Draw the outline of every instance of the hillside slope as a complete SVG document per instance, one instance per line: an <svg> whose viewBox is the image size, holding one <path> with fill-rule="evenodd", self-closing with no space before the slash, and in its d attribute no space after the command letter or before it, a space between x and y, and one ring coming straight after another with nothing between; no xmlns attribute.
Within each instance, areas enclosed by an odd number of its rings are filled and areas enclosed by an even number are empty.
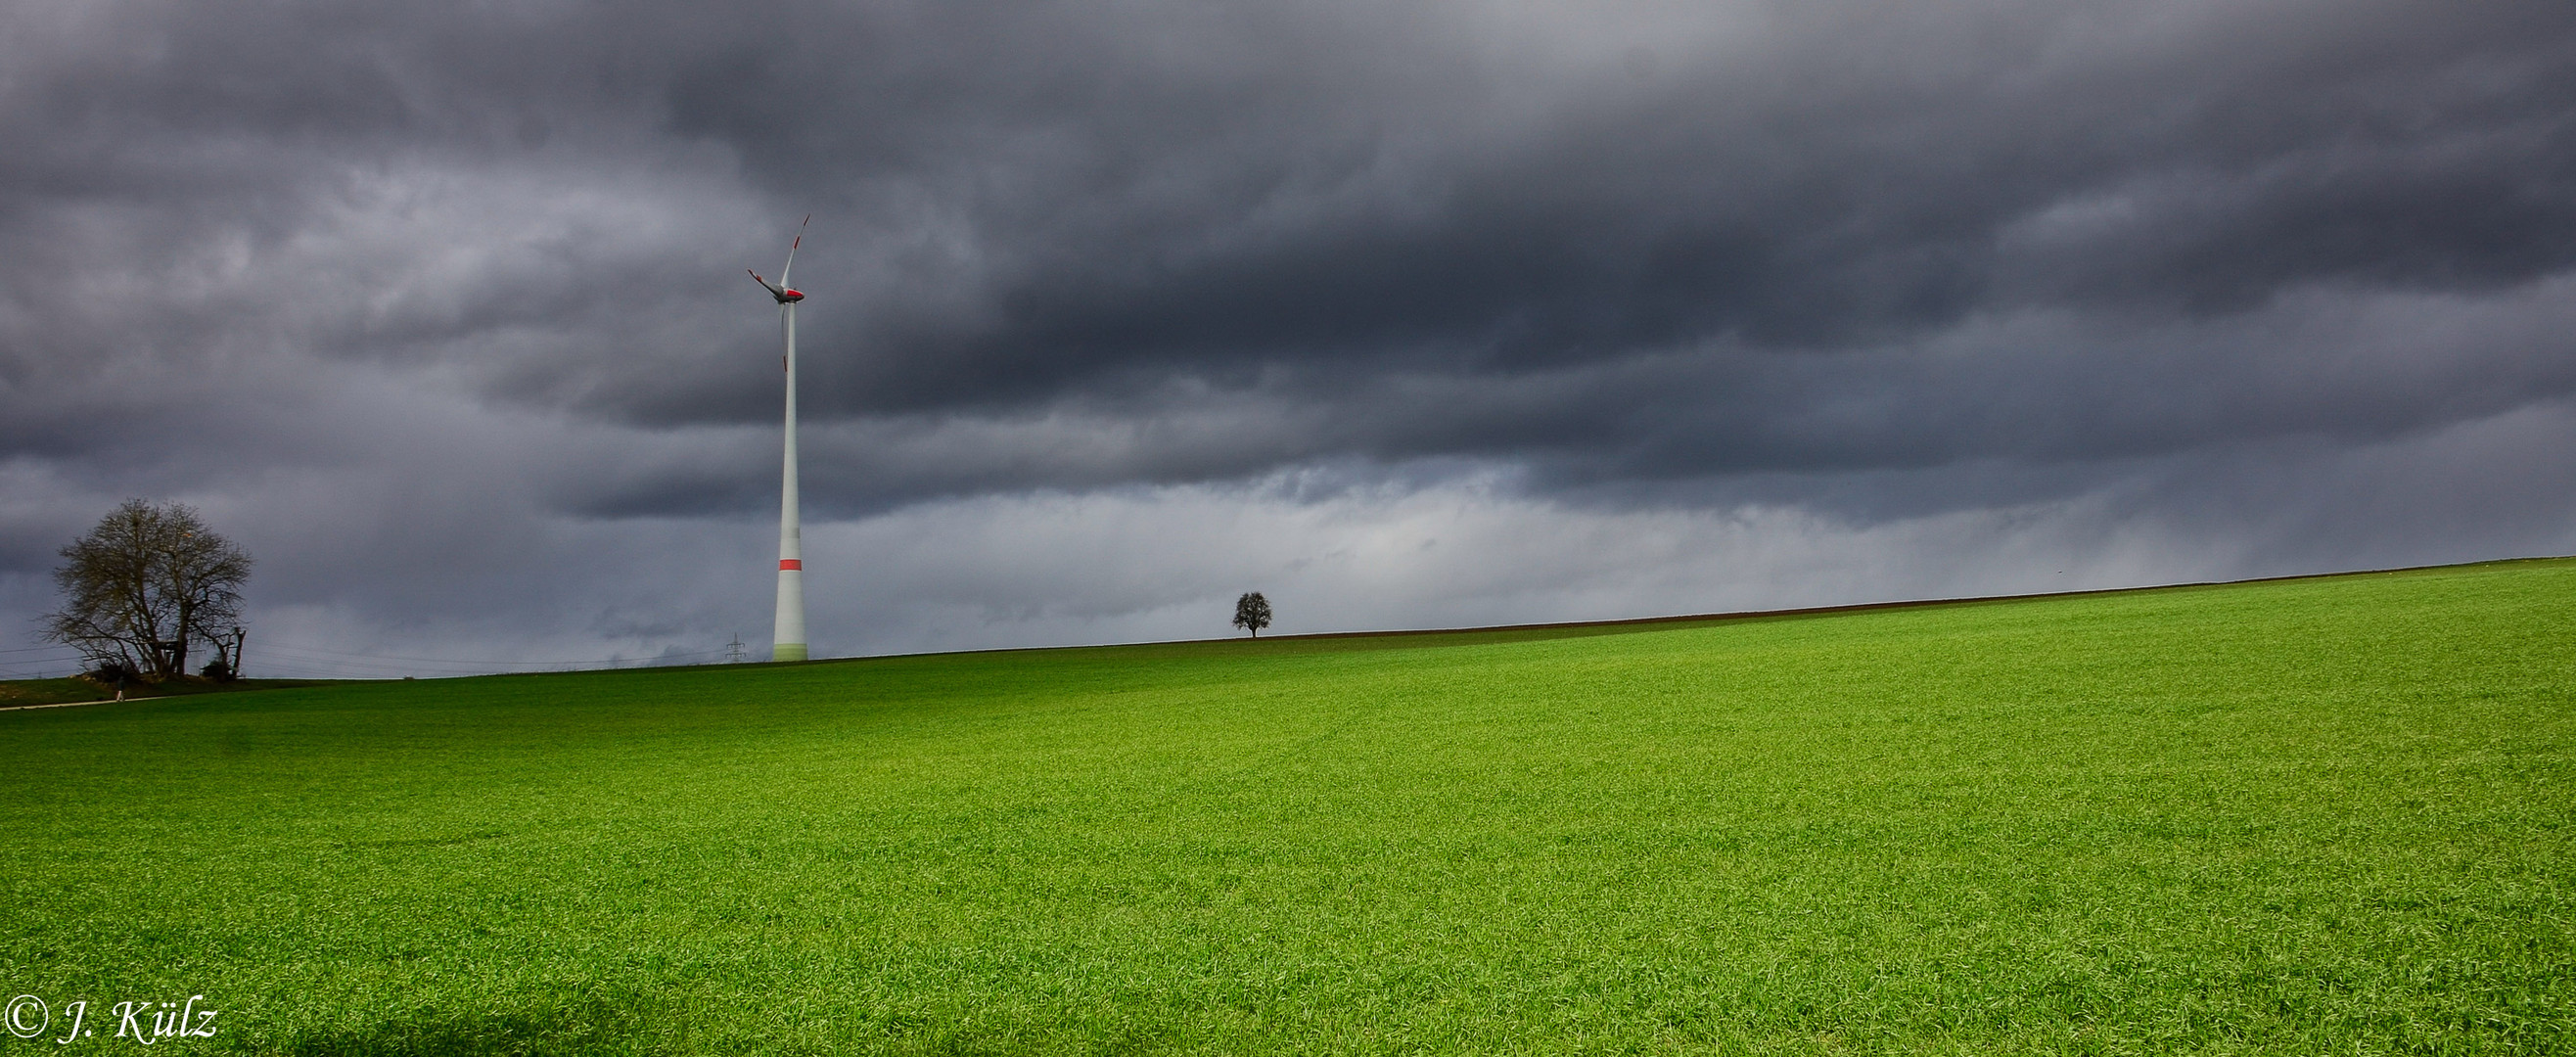
<svg viewBox="0 0 2576 1057"><path fill-rule="evenodd" d="M2576 561L2535 561L2295 581L1774 619L1358 639L1292 639L310 687L126 706L0 713L0 982L46 1000L58 1035L80 999L106 1042L115 1001L200 1001L223 1012L190 1052L408 1053L1533 1052L2566 1052L2576 1040Z"/></svg>

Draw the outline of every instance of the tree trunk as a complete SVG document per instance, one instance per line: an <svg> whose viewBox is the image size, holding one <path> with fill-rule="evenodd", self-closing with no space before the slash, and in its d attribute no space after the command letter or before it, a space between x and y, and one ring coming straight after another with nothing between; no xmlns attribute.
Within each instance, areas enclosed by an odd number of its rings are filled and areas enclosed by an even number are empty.
<svg viewBox="0 0 2576 1057"><path fill-rule="evenodd" d="M179 603L176 635L171 652L173 670L170 674L174 676L183 676L187 674L187 662L193 602L183 598Z"/></svg>

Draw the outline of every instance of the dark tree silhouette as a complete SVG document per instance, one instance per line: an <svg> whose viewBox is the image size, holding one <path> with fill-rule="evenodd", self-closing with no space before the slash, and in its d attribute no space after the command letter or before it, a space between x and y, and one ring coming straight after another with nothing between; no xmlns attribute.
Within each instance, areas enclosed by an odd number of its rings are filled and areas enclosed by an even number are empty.
<svg viewBox="0 0 2576 1057"><path fill-rule="evenodd" d="M84 537L59 551L67 563L53 573L63 598L62 608L41 618L41 637L80 649L94 669L133 672L155 681L186 673L189 645L199 640L214 648L228 675L239 663L226 655L239 623L240 593L253 561L242 549L206 528L193 509L177 503L158 505L131 499L114 510Z"/></svg>
<svg viewBox="0 0 2576 1057"><path fill-rule="evenodd" d="M1233 621L1234 626L1248 630L1256 639L1259 631L1272 623L1272 608L1260 592L1252 592L1243 595L1239 598Z"/></svg>

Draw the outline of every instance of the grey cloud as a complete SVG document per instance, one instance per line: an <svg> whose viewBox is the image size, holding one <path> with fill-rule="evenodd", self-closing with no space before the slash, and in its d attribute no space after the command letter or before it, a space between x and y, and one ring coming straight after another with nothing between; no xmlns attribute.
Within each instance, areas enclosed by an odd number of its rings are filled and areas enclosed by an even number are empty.
<svg viewBox="0 0 2576 1057"><path fill-rule="evenodd" d="M1470 5L1392 14L1362 6L1137 9L965 5L790 6L729 16L602 17L578 6L507 18L277 6L240 16L129 5L97 20L96 46L15 94L25 143L65 143L80 186L107 189L154 154L230 154L244 190L199 178L181 185L227 212L283 195L275 225L309 231L312 199L344 195L342 170L562 155L554 177L579 182L600 166L665 163L677 144L715 144L777 201L816 198L828 214L808 260L817 351L813 407L820 416L1038 404L1143 372L1243 377L1272 364L1330 364L1361 381L1386 369L1506 375L1719 338L1787 349L1888 343L1994 308L2081 302L2233 312L2318 280L2433 289L2507 286L2567 265L2576 217L2567 91L2576 72L2566 17L2553 5L2503 3L2450 12L2398 4L2289 6L2260 17L2173 6L2034 4L1762 6L1703 35L1760 42L1672 53L1641 83L1609 45L1561 45ZM596 263L567 241L542 270L485 271L443 311L353 321L348 352L506 338L526 319L604 324L708 279L717 254ZM748 420L762 413L756 390L693 368L633 373L605 349L568 342L541 366L497 371L493 391L649 421Z"/></svg>
<svg viewBox="0 0 2576 1057"><path fill-rule="evenodd" d="M1277 465L1359 458L1393 462L1463 456L1522 462L1535 471L1526 481L1553 488L1724 475L1846 474L2009 462L2043 467L2030 479L2080 487L2085 476L2044 467L2099 464L2300 435L2346 445L2379 442L2576 396L2576 359L2562 352L2572 303L2565 280L2495 295L2365 293L2326 287L2286 295L2261 313L2157 323L2060 311L1977 320L1909 344L1831 352L1775 353L1730 344L1515 375L1468 377L1434 371L1377 374L1355 390L1302 373L1276 372L1235 388L1175 381L1127 399L1067 399L1032 411L914 416L818 430L807 442L829 484L819 491L868 509L925 495L992 489L1225 479ZM1991 500L1989 488L1953 487L1959 504Z"/></svg>

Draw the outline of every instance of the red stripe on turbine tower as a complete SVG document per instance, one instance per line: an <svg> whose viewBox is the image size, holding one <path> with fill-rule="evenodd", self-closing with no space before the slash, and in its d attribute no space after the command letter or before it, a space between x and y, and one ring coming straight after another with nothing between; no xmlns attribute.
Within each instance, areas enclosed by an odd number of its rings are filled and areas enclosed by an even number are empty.
<svg viewBox="0 0 2576 1057"><path fill-rule="evenodd" d="M780 570L796 570L801 571L802 566L800 559L781 559L779 565Z"/></svg>

